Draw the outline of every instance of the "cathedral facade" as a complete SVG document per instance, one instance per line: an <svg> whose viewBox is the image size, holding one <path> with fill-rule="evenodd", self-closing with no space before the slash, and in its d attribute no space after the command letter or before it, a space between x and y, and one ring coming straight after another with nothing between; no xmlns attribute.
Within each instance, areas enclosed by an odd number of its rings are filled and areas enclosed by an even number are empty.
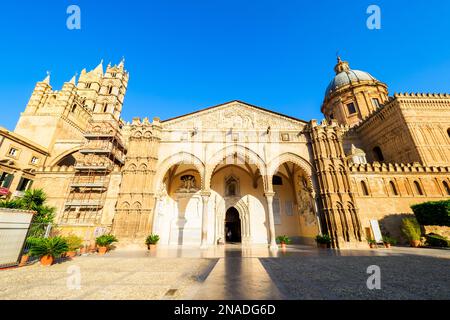
<svg viewBox="0 0 450 320"><path fill-rule="evenodd" d="M105 68L101 64L89 72L83 70L78 80L74 78L57 91L52 89L49 77L38 83L25 110L21 115L13 134L34 145L44 156L40 164L25 169L35 188L45 189L50 204L57 208L57 225L62 232L79 234L87 240L102 232L112 232L123 242L141 242L150 232L160 235L162 245L189 245L205 247L235 241L243 245L264 244L276 248L276 236L287 235L296 242L313 244L316 234L330 234L334 248L347 248L365 245L366 238L371 237L370 220L378 220L383 232L400 239L399 225L402 217L412 213L410 205L450 197L450 94L388 94L388 86L366 72L351 69L348 63L338 59L333 80L327 88L321 110L325 117L323 121L304 121L240 101L233 101L163 121L158 118L134 119L127 123L120 118L129 78L123 63ZM4 144L0 157L7 157L12 147ZM10 158L2 164L13 166L14 159ZM18 142L16 148L28 148Z"/></svg>

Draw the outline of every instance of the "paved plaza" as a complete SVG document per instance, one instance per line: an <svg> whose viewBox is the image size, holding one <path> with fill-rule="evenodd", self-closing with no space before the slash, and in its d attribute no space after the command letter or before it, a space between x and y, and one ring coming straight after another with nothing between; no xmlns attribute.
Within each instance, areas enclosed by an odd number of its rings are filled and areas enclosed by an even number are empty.
<svg viewBox="0 0 450 320"><path fill-rule="evenodd" d="M244 249L238 246L225 246L208 249L167 247L160 246L155 253L139 248L118 249L104 256L91 255L79 257L48 267L42 267L38 263L25 267L0 271L0 299L450 299L450 250L401 248L366 250L348 250L342 251L324 250L303 246L291 246L285 251L271 252L263 246ZM367 268L375 264L381 268L381 290L368 290L366 283L368 277Z"/></svg>

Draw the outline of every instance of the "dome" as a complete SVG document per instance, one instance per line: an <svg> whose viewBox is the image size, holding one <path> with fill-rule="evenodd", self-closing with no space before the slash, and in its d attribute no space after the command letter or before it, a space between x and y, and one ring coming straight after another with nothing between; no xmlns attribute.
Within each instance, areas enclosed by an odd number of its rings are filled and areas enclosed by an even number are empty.
<svg viewBox="0 0 450 320"><path fill-rule="evenodd" d="M363 71L350 69L348 62L344 62L338 57L338 63L335 68L336 75L332 81L331 81L326 90L325 95L326 98L341 87L351 84L356 84L362 81L371 81L378 82L378 80L368 73Z"/></svg>

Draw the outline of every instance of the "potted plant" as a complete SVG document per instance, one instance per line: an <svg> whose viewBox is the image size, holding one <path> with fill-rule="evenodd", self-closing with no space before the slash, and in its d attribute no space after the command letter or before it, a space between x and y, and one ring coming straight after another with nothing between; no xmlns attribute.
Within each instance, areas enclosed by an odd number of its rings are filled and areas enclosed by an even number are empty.
<svg viewBox="0 0 450 320"><path fill-rule="evenodd" d="M325 235L317 235L315 239L316 242L319 248L323 248L324 249L328 248L328 247L331 243L331 239L329 235L327 234L323 234Z"/></svg>
<svg viewBox="0 0 450 320"><path fill-rule="evenodd" d="M118 242L118 240L115 236L110 234L105 234L107 235L103 235L96 238L96 243L98 247L98 251L99 255L103 255L107 252L110 247L111 244L115 242Z"/></svg>
<svg viewBox="0 0 450 320"><path fill-rule="evenodd" d="M403 234L407 239L410 243L411 247L419 247L421 243L421 233L420 226L415 218L403 218L402 223L401 230Z"/></svg>
<svg viewBox="0 0 450 320"><path fill-rule="evenodd" d="M28 237L25 242L25 249L24 247L23 253L21 257L21 262L20 260L19 266L25 266L27 263L29 259L30 255L30 249L33 242L34 241L39 240L38 238L30 237Z"/></svg>
<svg viewBox="0 0 450 320"><path fill-rule="evenodd" d="M33 241L30 249L30 253L34 256L40 257L41 265L48 266L53 265L54 259L59 257L68 251L68 246L65 240L61 237L54 237L52 238L45 238L37 239Z"/></svg>
<svg viewBox="0 0 450 320"><path fill-rule="evenodd" d="M383 236L383 242L386 248L390 248L392 245L396 245L397 243L396 239L393 238L388 236Z"/></svg>
<svg viewBox="0 0 450 320"><path fill-rule="evenodd" d="M367 240L369 245L371 249L376 248L377 246L376 240L375 240L368 238Z"/></svg>
<svg viewBox="0 0 450 320"><path fill-rule="evenodd" d="M278 236L276 239L277 242L280 243L282 249L286 249L286 245L291 243L291 241L289 237L285 235L281 235L283 236Z"/></svg>
<svg viewBox="0 0 450 320"><path fill-rule="evenodd" d="M65 237L68 247L68 252L66 253L66 257L72 258L76 256L76 251L82 247L83 245L83 239L75 235L72 234Z"/></svg>
<svg viewBox="0 0 450 320"><path fill-rule="evenodd" d="M157 247L156 246L160 239L159 235L155 234L150 234L146 239L145 243L147 246L148 250L153 250Z"/></svg>

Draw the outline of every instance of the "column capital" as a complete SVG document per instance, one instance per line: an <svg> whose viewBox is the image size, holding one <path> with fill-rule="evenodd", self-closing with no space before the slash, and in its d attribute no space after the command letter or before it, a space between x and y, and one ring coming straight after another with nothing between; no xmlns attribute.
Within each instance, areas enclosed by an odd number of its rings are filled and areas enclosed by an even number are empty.
<svg viewBox="0 0 450 320"><path fill-rule="evenodd" d="M200 194L202 198L209 198L211 196L211 192L209 191L201 191Z"/></svg>
<svg viewBox="0 0 450 320"><path fill-rule="evenodd" d="M265 192L264 195L266 198L272 198L274 197L276 193L274 192Z"/></svg>

